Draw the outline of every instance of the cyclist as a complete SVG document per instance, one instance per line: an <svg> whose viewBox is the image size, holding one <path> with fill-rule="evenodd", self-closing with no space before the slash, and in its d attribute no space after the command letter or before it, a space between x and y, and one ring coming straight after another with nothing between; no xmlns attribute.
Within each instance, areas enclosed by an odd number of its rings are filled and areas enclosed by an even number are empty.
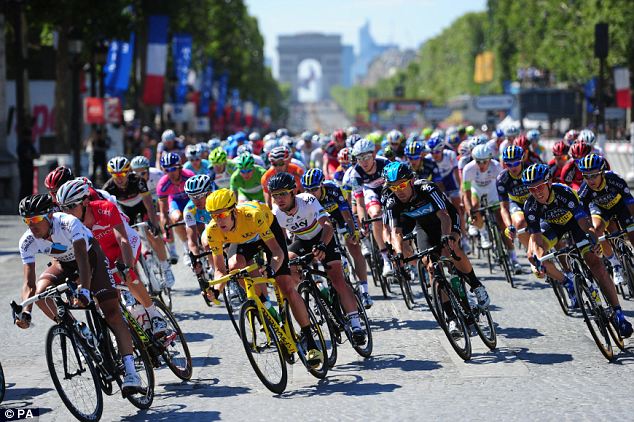
<svg viewBox="0 0 634 422"><path fill-rule="evenodd" d="M340 254L333 237L334 229L326 211L315 197L308 193L296 194L295 178L290 173L278 173L269 180L268 187L274 202L273 212L277 221L284 230L294 236L294 240L288 247L290 260L312 252L315 259L321 261L326 268L327 273L341 300L341 304L351 323L354 340L356 344L364 344L366 340L364 331L361 327L355 299L352 291L345 281ZM295 267L291 273L295 284L299 284L299 273Z"/></svg>
<svg viewBox="0 0 634 422"><path fill-rule="evenodd" d="M583 176L577 164L580 160L592 152L592 147L588 144L582 141L576 141L570 148L569 152L572 159L567 162L562 169L561 174L561 178L566 185L571 186L573 190L578 191L583 181ZM608 171L610 168L609 163L604 158L603 162Z"/></svg>
<svg viewBox="0 0 634 422"><path fill-rule="evenodd" d="M496 184L498 195L500 202L500 212L505 228L504 232L506 237L513 240L517 234L517 230L525 228L526 224L523 207L529 195L528 189L522 181L521 175L525 167L523 159L525 152L521 147L514 145L509 145L502 153L502 157L505 169L497 176ZM517 236L522 244L529 251L529 234L525 232ZM517 260L515 249L511 249L509 253L512 261L516 264Z"/></svg>
<svg viewBox="0 0 634 422"><path fill-rule="evenodd" d="M561 177L561 174L564 166L568 161L568 155L569 148L566 143L562 140L555 142L552 148L553 157L548 163L550 170L550 176L554 183L564 183Z"/></svg>
<svg viewBox="0 0 634 422"><path fill-rule="evenodd" d="M263 249L267 258L267 273L276 279L284 295L288 300L294 315L308 343L308 351L307 358L310 366L317 367L323 362L323 354L318 349L310 332L308 316L304 302L295 288L288 264L288 255L285 236L282 229L270 209L263 204L255 201L238 204L234 194L228 189L220 189L207 196L206 208L213 218L204 231L212 256L215 278L223 277L227 272L223 255L223 244L230 243L228 254L229 270L243 268L252 263L259 250ZM269 303L264 296L262 302Z"/></svg>
<svg viewBox="0 0 634 422"><path fill-rule="evenodd" d="M579 160L578 165L584 180L578 192L579 198L591 215L593 225L597 237L602 236L607 227L611 227L610 231L614 231L618 228L614 222L618 222L623 229L634 224L634 200L627 184L620 176L611 171L605 171L604 160L600 155L592 153ZM613 252L612 247L609 241L603 241L602 246L604 255L611 264L613 271L613 280L615 284L620 284L625 281L622 267ZM634 233L628 233L629 240L634 245Z"/></svg>
<svg viewBox="0 0 634 422"><path fill-rule="evenodd" d="M422 142L418 140L414 140L405 147L404 154L417 179L421 179L430 180L438 184L442 184L442 178L436 162L430 157L424 156L424 147Z"/></svg>
<svg viewBox="0 0 634 422"><path fill-rule="evenodd" d="M592 147L592 152L599 155L603 156L604 154L602 148L598 145L596 145L596 137L593 131L587 129L583 129L585 130L580 131L576 139L578 142L581 141L586 143Z"/></svg>
<svg viewBox="0 0 634 422"><path fill-rule="evenodd" d="M175 153L182 157L184 153L184 146L182 142L177 138L175 133L172 129L167 129L162 133L161 138L161 143L160 141L157 147L156 158L156 168L161 169L160 160L164 153Z"/></svg>
<svg viewBox="0 0 634 422"><path fill-rule="evenodd" d="M206 142L202 141L197 143L196 146L198 150L199 155L201 159L207 161L211 150L209 146Z"/></svg>
<svg viewBox="0 0 634 422"><path fill-rule="evenodd" d="M346 198L349 196L350 188L343 186L343 179L346 172L352 165L351 148L344 148L340 150L337 157L340 164L333 176L333 179L342 189Z"/></svg>
<svg viewBox="0 0 634 422"><path fill-rule="evenodd" d="M183 168L192 171L195 175L203 174L212 175L213 171L208 161L203 159L200 148L196 145L188 145L186 149L185 154L187 161L183 166Z"/></svg>
<svg viewBox="0 0 634 422"><path fill-rule="evenodd" d="M530 142L531 150L535 152L537 155L541 157L544 151L540 144L539 145L540 138L540 134L539 130L535 129L532 129L527 132L526 136L529 142Z"/></svg>
<svg viewBox="0 0 634 422"><path fill-rule="evenodd" d="M523 158L527 165L534 164L539 164L543 163L540 156L531 149L532 145L528 139L526 135L522 134L515 139L511 145L515 145L521 147L525 152Z"/></svg>
<svg viewBox="0 0 634 422"><path fill-rule="evenodd" d="M91 302L90 292L92 292L108 324L115 336L119 351L125 366L125 375L121 388L124 395L141 392L142 385L141 380L135 369L132 341L128 328L123 319L119 306L118 294L114 286L114 282L107 269L107 259L91 233L76 217L64 213L52 212L54 205L51 198L47 193L24 197L19 204L19 213L28 228L19 241L19 250L24 269L24 278L22 290L22 301L41 293L49 287L61 283L78 272L78 284L77 297L85 305ZM52 260L51 264L36 280L35 265L36 254L48 255ZM44 314L52 320L56 320L55 303L48 299L36 302ZM32 305L26 307L20 318L16 319L15 324L24 330L30 326Z"/></svg>
<svg viewBox="0 0 634 422"><path fill-rule="evenodd" d="M254 131L250 134L248 139L251 144L252 148L252 153L258 156L260 156L262 152L262 150L264 146L264 141L261 136L259 132Z"/></svg>
<svg viewBox="0 0 634 422"><path fill-rule="evenodd" d="M153 334L157 337L161 337L165 335L167 324L154 305L151 298L144 285L140 282L135 270L136 263L141 252L141 241L139 236L128 224L115 205L103 200L90 201L88 186L81 180L76 179L63 184L57 193L57 201L64 212L78 218L92 233L97 240L108 261L110 273L115 273L115 262L120 261L125 265L124 282L132 294L145 309L151 321ZM118 283L122 280L118 274L114 274L114 281Z"/></svg>
<svg viewBox="0 0 634 422"><path fill-rule="evenodd" d="M359 283L362 303L367 310L372 306L373 302L369 294L367 279L367 267L361 250L360 243L358 226L352 215L349 203L347 202L341 189L335 182L331 181L325 180L323 173L320 169L309 169L302 177L301 182L303 189L315 197L336 223L337 227L346 229L345 242L349 252L354 262L354 267Z"/></svg>
<svg viewBox="0 0 634 422"><path fill-rule="evenodd" d="M324 156L325 150L331 140L328 136L322 135L314 135L312 141L317 144L317 148L312 151L310 155L309 167L314 168L323 168L324 162Z"/></svg>
<svg viewBox="0 0 634 422"><path fill-rule="evenodd" d="M63 166L59 166L48 174L45 179L45 186L50 195L53 202L56 203L56 195L57 191L61 185L73 179L73 175L71 169ZM85 181L90 184L90 191L91 199L95 200L98 199L102 199L106 200L118 206L116 199L107 192L101 189L94 189L91 182L86 178L84 176Z"/></svg>
<svg viewBox="0 0 634 422"><path fill-rule="evenodd" d="M165 173L159 181L156 189L159 205L159 215L162 228L169 224L175 224L181 222L183 218L183 211L189 199L184 190L184 186L187 179L194 176L193 172L182 168L180 156L174 153L169 153L161 156L161 167ZM187 244L186 232L183 226L175 226L174 231L183 243L184 261L186 265L190 265ZM169 236L167 245L170 256L173 262L177 262L178 258L173 236Z"/></svg>
<svg viewBox="0 0 634 422"><path fill-rule="evenodd" d="M514 139L520 135L520 131L518 127L512 125L507 128L504 132L504 138L498 147L498 151L504 151L508 145L514 145Z"/></svg>
<svg viewBox="0 0 634 422"><path fill-rule="evenodd" d="M332 133L331 140L324 149L323 164L322 170L327 176L330 179L339 165L337 158L338 153L341 149L346 147L345 141L347 136L343 130L337 130Z"/></svg>
<svg viewBox="0 0 634 422"><path fill-rule="evenodd" d="M313 142L314 134L309 131L304 131L301 135L301 139L296 146L297 150L301 152L302 157L302 161L308 166L309 166L311 159L312 152L315 148L315 144Z"/></svg>
<svg viewBox="0 0 634 422"><path fill-rule="evenodd" d="M630 337L632 333L632 326L625 318L621 309L614 285L599 257L601 250L601 245L597 243L598 239L588 215L575 191L563 184L553 184L550 179L548 166L543 164L533 164L524 170L522 174L522 181L529 188L530 195L524 206L527 224L536 257L542 257L568 231L574 242L578 243L584 240L590 241L590 245L583 248L581 252L589 268L598 282L614 312L613 317L620 334L624 337ZM570 293L573 307L576 303L572 278L573 274L562 274L551 261L547 261L540 266L533 256L528 259L539 269L544 271L552 278L563 284Z"/></svg>
<svg viewBox="0 0 634 422"><path fill-rule="evenodd" d="M438 245L448 246L459 258L453 261L455 268L464 275L480 306L488 306L490 302L489 296L485 288L478 279L468 258L460 247L460 238L461 234L460 219L457 210L444 194L434 184L424 180L414 180L414 175L410 167L404 163L395 162L389 164L383 171L387 188L384 192L384 200L387 216L392 233L393 245L397 256L410 257L412 252L407 243L403 243L403 233L409 233L416 229L418 249L422 250ZM430 277L433 273L431 262L427 262ZM443 249L442 256L449 256L448 249ZM450 326L450 331L455 331L455 320Z"/></svg>
<svg viewBox="0 0 634 422"><path fill-rule="evenodd" d="M262 167L266 167L264 160L258 155L253 152L252 146L250 142L242 145L238 148L238 155L232 160L233 166L233 174L237 168L238 160L241 155L246 154L253 158L255 164Z"/></svg>
<svg viewBox="0 0 634 422"><path fill-rule="evenodd" d="M563 139L567 144L570 147L578 139L579 135L579 131L578 131L574 129L569 129L565 134Z"/></svg>
<svg viewBox="0 0 634 422"><path fill-rule="evenodd" d="M260 182L266 171L263 167L255 164L253 156L247 152L238 156L235 160L237 168L231 176L230 189L237 194L239 202L252 201L256 201L265 202L263 188Z"/></svg>
<svg viewBox="0 0 634 422"><path fill-rule="evenodd" d="M268 156L271 166L264 174L261 179L261 184L264 191L265 202L270 207L273 205L268 190L268 180L276 174L283 172L291 174L295 177L296 182L296 186L300 186L302 176L304 172L301 168L291 162L291 159L289 151L286 147L276 147L270 152Z"/></svg>
<svg viewBox="0 0 634 422"><path fill-rule="evenodd" d="M136 174L145 181L155 203L155 205L157 204L156 187L160 179L164 174L161 170L150 166L149 160L143 156L135 156L130 162L132 172Z"/></svg>
<svg viewBox="0 0 634 422"><path fill-rule="evenodd" d="M231 174L228 167L227 152L221 147L211 150L208 160L213 167L214 176L213 179L214 182L218 188L228 188L230 182Z"/></svg>
<svg viewBox="0 0 634 422"><path fill-rule="evenodd" d="M375 144L363 138L355 144L352 152L357 162L347 173L356 203L356 210L360 221L364 220L367 214L371 220L382 215L381 199L381 193L384 182L383 170L389 162L386 158L376 156ZM389 239L389 233L381 220L372 223L372 230L383 259L383 277L393 273L391 262L388 258L385 241Z"/></svg>
<svg viewBox="0 0 634 422"><path fill-rule="evenodd" d="M459 210L460 204L460 190L458 185L460 178L457 165L458 164L456 152L446 148L444 140L440 137L436 136L432 136L427 142L427 148L433 160L437 165L445 194L449 197L455 207Z"/></svg>
<svg viewBox="0 0 634 422"><path fill-rule="evenodd" d="M402 132L395 130L391 130L386 136L387 139L396 160L401 161L405 160L404 154L405 144L405 138Z"/></svg>

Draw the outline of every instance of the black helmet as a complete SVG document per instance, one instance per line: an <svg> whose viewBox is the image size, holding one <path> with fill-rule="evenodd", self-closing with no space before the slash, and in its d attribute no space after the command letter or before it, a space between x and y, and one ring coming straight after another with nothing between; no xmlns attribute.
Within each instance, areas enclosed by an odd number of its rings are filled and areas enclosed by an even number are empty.
<svg viewBox="0 0 634 422"><path fill-rule="evenodd" d="M296 182L294 178L291 174L284 172L273 175L268 182L268 188L270 192L284 190L296 190Z"/></svg>
<svg viewBox="0 0 634 422"><path fill-rule="evenodd" d="M47 214L53 207L53 202L51 197L47 194L39 194L35 195L31 195L24 198L20 201L19 208L19 212L20 216L25 217L30 217Z"/></svg>

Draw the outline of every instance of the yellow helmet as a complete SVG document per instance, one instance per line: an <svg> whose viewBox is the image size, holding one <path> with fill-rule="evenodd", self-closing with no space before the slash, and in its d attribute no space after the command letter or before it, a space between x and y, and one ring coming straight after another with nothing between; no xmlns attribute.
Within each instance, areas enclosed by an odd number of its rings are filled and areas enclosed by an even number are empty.
<svg viewBox="0 0 634 422"><path fill-rule="evenodd" d="M224 188L215 191L208 195L206 201L206 210L213 213L219 210L224 209L231 208L235 206L237 201L234 193L230 189Z"/></svg>

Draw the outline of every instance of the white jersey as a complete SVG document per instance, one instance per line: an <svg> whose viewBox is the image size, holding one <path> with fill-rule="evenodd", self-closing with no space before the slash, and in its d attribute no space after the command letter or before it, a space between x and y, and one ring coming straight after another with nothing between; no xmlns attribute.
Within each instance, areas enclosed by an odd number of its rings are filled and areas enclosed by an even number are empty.
<svg viewBox="0 0 634 422"><path fill-rule="evenodd" d="M452 150L448 149L444 149L442 159L439 161L434 160L434 161L438 167L440 175L443 178L449 177L458 164L456 152ZM430 154L427 156L432 157L432 155Z"/></svg>
<svg viewBox="0 0 634 422"><path fill-rule="evenodd" d="M275 204L273 208L273 212L279 224L289 232L301 239L306 240L312 239L321 233L321 226L318 221L321 217L330 215L324 209L318 200L312 194L306 193L299 193L295 198L297 210L293 215L289 215L284 212Z"/></svg>
<svg viewBox="0 0 634 422"><path fill-rule="evenodd" d="M310 144L306 142L302 139L297 143L296 147L297 151L301 152L303 162L309 166L312 159L312 154L315 149L316 144L311 141Z"/></svg>
<svg viewBox="0 0 634 422"><path fill-rule="evenodd" d="M89 250L90 246L89 240L93 238L92 233L83 225L79 219L71 215L59 212L54 212L51 221L51 240L35 238L30 229L26 231L19 241L19 246L20 254L23 264L35 263L35 254L43 254L62 262L71 262L75 260L73 242L80 240L84 240L86 244L86 249Z"/></svg>
<svg viewBox="0 0 634 422"><path fill-rule="evenodd" d="M471 191L481 198L486 194L488 199L489 204L499 202L497 191L497 186L496 182L497 176L501 173L503 169L500 163L496 160L492 159L489 164L488 168L485 172L481 172L475 160L467 164L463 170L462 177L464 185L470 186Z"/></svg>
<svg viewBox="0 0 634 422"><path fill-rule="evenodd" d="M305 164L299 160L295 158L291 158L291 162L299 167L305 172L307 168L306 169L306 164Z"/></svg>
<svg viewBox="0 0 634 422"><path fill-rule="evenodd" d="M310 159L309 163L312 167L322 169L323 167L323 157L324 153L323 149L320 147L313 150L310 155Z"/></svg>
<svg viewBox="0 0 634 422"><path fill-rule="evenodd" d="M494 157L496 157L502 153L503 149L498 147L498 139L496 138L497 139L492 139L487 142L486 145L489 149L489 150L493 152ZM505 145L509 144L508 143L507 141ZM502 146L502 144L499 145Z"/></svg>
<svg viewBox="0 0 634 422"><path fill-rule="evenodd" d="M458 169L462 172L467 164L471 162L473 160L470 154L467 156L461 156L458 160Z"/></svg>

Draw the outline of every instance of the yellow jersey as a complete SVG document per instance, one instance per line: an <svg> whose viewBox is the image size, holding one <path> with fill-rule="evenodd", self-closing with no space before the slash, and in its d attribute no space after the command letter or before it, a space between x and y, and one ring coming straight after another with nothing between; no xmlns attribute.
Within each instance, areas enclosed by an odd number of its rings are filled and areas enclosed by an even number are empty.
<svg viewBox="0 0 634 422"><path fill-rule="evenodd" d="M267 205L256 201L249 201L237 205L235 209L235 223L232 230L225 232L218 227L216 222L212 219L210 223L206 226L205 231L210 249L214 256L222 255L223 245L227 243L238 243L236 244L248 243L260 240L266 241L274 237L270 227L274 219L274 215Z"/></svg>

